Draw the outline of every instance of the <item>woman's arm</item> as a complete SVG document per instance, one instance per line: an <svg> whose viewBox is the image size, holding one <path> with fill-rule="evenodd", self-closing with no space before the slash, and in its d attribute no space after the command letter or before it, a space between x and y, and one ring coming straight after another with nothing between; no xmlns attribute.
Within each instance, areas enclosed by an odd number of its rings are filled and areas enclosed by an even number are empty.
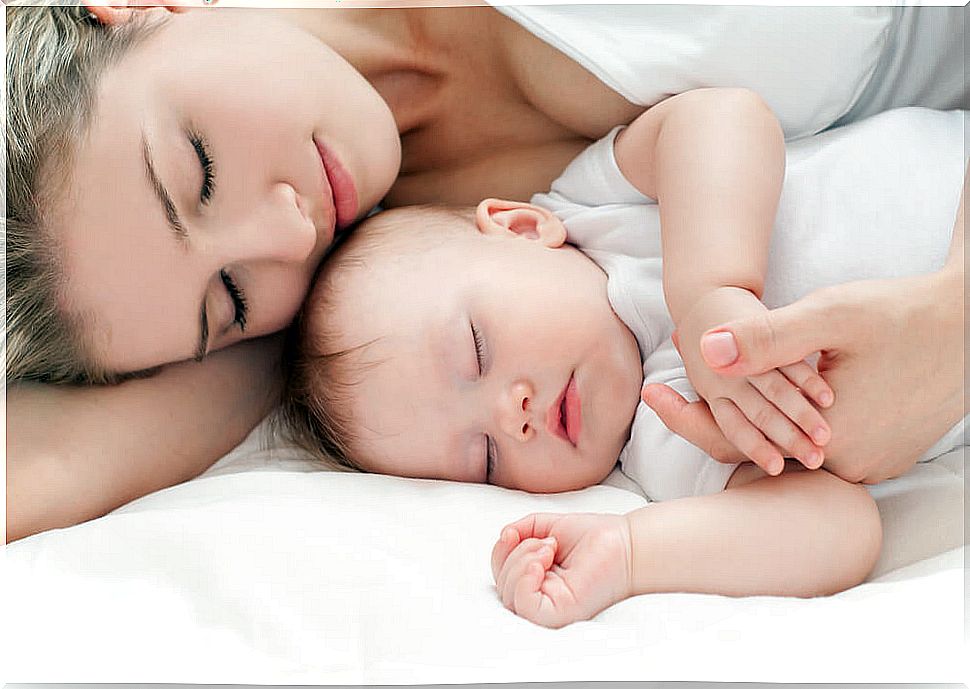
<svg viewBox="0 0 970 689"><path fill-rule="evenodd" d="M193 478L238 444L272 408L279 394L279 336L243 343L209 356L203 364L188 362L169 366L153 377L108 387L17 385L7 389L6 536L8 542L48 529L68 526L100 516L142 495Z"/></svg>
<svg viewBox="0 0 970 689"><path fill-rule="evenodd" d="M733 334L738 356L727 361L708 361L721 376L748 376L823 350L820 370L836 394L836 404L823 412L833 431L832 441L826 446L826 468L847 480L873 483L904 474L936 440L965 415L965 206L970 174L965 177L946 265L940 271L927 275L848 283L819 290L792 304L769 312L763 317L729 322L716 330ZM653 386L644 400L671 430L703 449L718 449L711 455L726 463L745 459L742 453L725 449L731 447L703 402L689 404L667 386Z"/></svg>

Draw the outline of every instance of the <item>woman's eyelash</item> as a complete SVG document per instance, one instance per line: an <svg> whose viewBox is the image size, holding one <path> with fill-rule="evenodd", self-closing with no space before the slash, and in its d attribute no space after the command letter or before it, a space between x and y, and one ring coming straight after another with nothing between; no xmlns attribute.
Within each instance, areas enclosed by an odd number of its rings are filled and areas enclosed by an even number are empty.
<svg viewBox="0 0 970 689"><path fill-rule="evenodd" d="M200 195L200 199L203 205L207 205L210 201L214 192L215 184L215 178L213 161L210 153L208 144L203 136L197 133L191 133L189 137L200 163L203 173L203 180Z"/></svg>
<svg viewBox="0 0 970 689"><path fill-rule="evenodd" d="M473 322L470 322L471 328L474 341L479 375L482 375L484 371L484 357L485 346L484 339L479 331Z"/></svg>
<svg viewBox="0 0 970 689"><path fill-rule="evenodd" d="M220 272L221 279L233 303L235 316L233 321L240 329L240 331L245 332L248 312L248 306L244 292L239 287L231 275L224 268Z"/></svg>

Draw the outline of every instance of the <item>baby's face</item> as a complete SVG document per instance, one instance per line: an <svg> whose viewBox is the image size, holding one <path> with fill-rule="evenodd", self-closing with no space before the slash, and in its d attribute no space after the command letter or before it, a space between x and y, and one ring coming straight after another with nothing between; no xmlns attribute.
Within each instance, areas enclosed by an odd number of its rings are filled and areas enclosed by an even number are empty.
<svg viewBox="0 0 970 689"><path fill-rule="evenodd" d="M605 274L591 261L573 247L550 248L533 239L513 235L489 236L473 229L417 255L394 256L384 252L337 287L344 294L335 314L347 348L372 341L353 358L354 384L348 388L350 420L357 436L355 459L368 471L413 477L482 482L534 492L557 492L582 488L599 482L611 471L628 436L642 381L642 368L635 339L608 304Z"/></svg>

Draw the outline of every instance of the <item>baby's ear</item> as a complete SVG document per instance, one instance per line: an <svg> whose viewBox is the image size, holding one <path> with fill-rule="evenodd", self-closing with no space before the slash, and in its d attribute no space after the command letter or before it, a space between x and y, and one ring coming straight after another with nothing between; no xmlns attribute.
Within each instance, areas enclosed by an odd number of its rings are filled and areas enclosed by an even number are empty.
<svg viewBox="0 0 970 689"><path fill-rule="evenodd" d="M546 209L528 203L489 198L481 201L476 210L476 223L480 232L487 235L514 235L540 241L544 245L551 248L557 248L563 245L566 239L566 230L561 220L554 214Z"/></svg>

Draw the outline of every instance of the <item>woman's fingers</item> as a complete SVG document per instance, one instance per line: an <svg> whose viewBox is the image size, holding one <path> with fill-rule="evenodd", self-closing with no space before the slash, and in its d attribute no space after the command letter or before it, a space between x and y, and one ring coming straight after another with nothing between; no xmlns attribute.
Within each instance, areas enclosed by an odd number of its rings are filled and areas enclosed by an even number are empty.
<svg viewBox="0 0 970 689"><path fill-rule="evenodd" d="M813 366L804 361L792 365L784 366L779 369L807 397L823 408L829 408L834 402L834 392Z"/></svg>
<svg viewBox="0 0 970 689"><path fill-rule="evenodd" d="M160 7L174 13L181 13L197 7L209 7L215 5L219 0L82 0L83 4L103 25L118 25L130 19L134 11Z"/></svg>
<svg viewBox="0 0 970 689"><path fill-rule="evenodd" d="M831 431L826 421L789 377L777 369L766 373L748 378L748 382L759 392L763 398L760 403L756 402L749 412L745 410L746 415L760 428L767 433L771 431L769 427L756 422L752 414L770 415L770 409L760 410L765 400L770 403L765 406L775 408L785 417L796 425L804 434L797 432L798 436L805 437L806 443L800 443L798 438L792 438L786 441L784 435L771 437L782 447L795 452L795 456L801 459L807 458L797 453L798 448L791 443L797 443L803 451L808 452L814 448L805 446L813 444L822 446L831 439ZM777 433L788 433L789 429L777 425ZM796 369L795 375L803 378L796 365L785 369ZM809 365L803 363L805 368L812 370ZM807 468L817 468L815 465Z"/></svg>
<svg viewBox="0 0 970 689"><path fill-rule="evenodd" d="M840 319L832 317L835 306L831 290L820 290L790 305L748 318L733 321L708 331L701 338L701 352L706 363L718 374L734 377L754 375L799 362L814 352L838 347L849 334Z"/></svg>
<svg viewBox="0 0 970 689"><path fill-rule="evenodd" d="M642 400L653 410L668 429L702 450L717 461L725 463L737 463L748 459L723 433L706 402L702 401L690 403L669 386L661 384L649 384L642 389Z"/></svg>

